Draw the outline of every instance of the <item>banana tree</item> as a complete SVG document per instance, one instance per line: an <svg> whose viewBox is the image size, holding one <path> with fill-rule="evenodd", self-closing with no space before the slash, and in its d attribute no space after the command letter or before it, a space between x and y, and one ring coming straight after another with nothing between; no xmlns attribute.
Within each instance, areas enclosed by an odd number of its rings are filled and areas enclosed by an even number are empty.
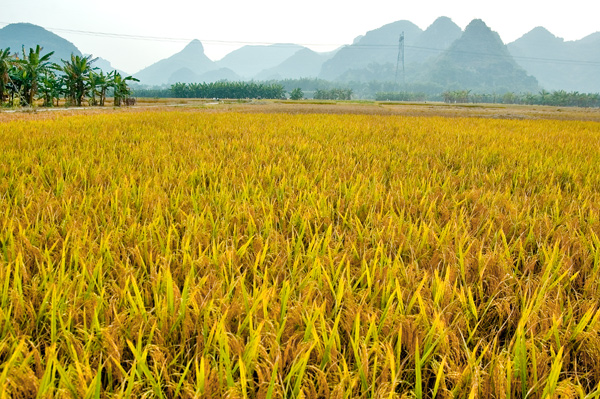
<svg viewBox="0 0 600 399"><path fill-rule="evenodd" d="M55 51L53 51L43 55L41 54L42 48L41 46L37 45L35 49L31 48L27 54L24 48L22 48L23 58L15 61L19 68L22 81L23 96L22 98L26 105L33 105L38 91L40 77L48 70L52 64L50 60Z"/></svg>
<svg viewBox="0 0 600 399"><path fill-rule="evenodd" d="M132 81L139 82L139 79L135 78L131 76L123 77L117 72L115 71L113 75L112 84L114 91L114 106L120 106L124 101L126 102L130 95L131 91L127 84L128 81Z"/></svg>
<svg viewBox="0 0 600 399"><path fill-rule="evenodd" d="M61 93L62 83L61 78L56 76L52 71L45 71L44 75L40 78L39 85L39 98L43 100L43 106L47 107L51 107L54 105L54 101L56 98L56 105L58 106Z"/></svg>
<svg viewBox="0 0 600 399"><path fill-rule="evenodd" d="M3 50L0 49L0 107L4 102L5 92L7 88L9 81L9 72L11 67L15 60L10 53L10 48L7 48Z"/></svg>
<svg viewBox="0 0 600 399"><path fill-rule="evenodd" d="M108 89L112 87L113 81L113 77L116 71L112 71L105 75L101 69L100 73L92 72L89 78L91 88L90 95L91 93L91 98L90 102L94 105L104 106L107 93ZM98 97L98 101L96 101L95 95L99 96Z"/></svg>
<svg viewBox="0 0 600 399"><path fill-rule="evenodd" d="M81 106L84 98L87 95L90 88L89 81L89 77L93 70L92 64L97 60L90 58L93 56L80 56L72 54L70 61L62 60L64 65L56 68L61 71L64 75L69 97L77 106Z"/></svg>

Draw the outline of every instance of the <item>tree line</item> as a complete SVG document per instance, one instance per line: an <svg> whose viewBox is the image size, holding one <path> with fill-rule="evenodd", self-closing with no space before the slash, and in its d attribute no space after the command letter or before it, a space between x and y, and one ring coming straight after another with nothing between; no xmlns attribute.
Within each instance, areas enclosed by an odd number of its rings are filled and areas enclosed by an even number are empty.
<svg viewBox="0 0 600 399"><path fill-rule="evenodd" d="M176 98L224 98L233 99L254 98L277 99L285 98L285 91L282 85L278 84L268 84L252 82L234 82L220 81L211 83L176 83L171 86L170 91L172 96Z"/></svg>
<svg viewBox="0 0 600 399"><path fill-rule="evenodd" d="M331 100L352 100L353 90L349 88L347 89L333 88L328 90L326 89L317 89L314 94L313 99Z"/></svg>
<svg viewBox="0 0 600 399"><path fill-rule="evenodd" d="M67 105L81 106L87 98L89 105L103 106L109 92L113 97L115 106L132 104L131 91L127 82L138 80L130 76L123 77L119 72L113 71L106 74L92 65L96 60L89 56L80 56L72 54L70 60L62 60L62 65L52 62L51 58L54 52L42 54L43 48L37 45L35 49L31 47L27 53L23 47L21 56L17 53L11 53L10 47L0 51L0 106L6 104L28 106L34 105L38 100L42 100L44 106L58 105L62 97Z"/></svg>
<svg viewBox="0 0 600 399"><path fill-rule="evenodd" d="M491 103L514 104L537 105L563 106L584 107L600 107L600 93L580 93L576 91L570 92L563 90L550 91L542 90L537 93L519 93L507 92L503 94L494 94L474 93L469 90L457 90L455 91L447 91L442 94L444 102L449 103Z"/></svg>
<svg viewBox="0 0 600 399"><path fill-rule="evenodd" d="M428 97L425 93L417 92L409 92L403 91L401 92L377 92L375 98L376 101L426 101Z"/></svg>

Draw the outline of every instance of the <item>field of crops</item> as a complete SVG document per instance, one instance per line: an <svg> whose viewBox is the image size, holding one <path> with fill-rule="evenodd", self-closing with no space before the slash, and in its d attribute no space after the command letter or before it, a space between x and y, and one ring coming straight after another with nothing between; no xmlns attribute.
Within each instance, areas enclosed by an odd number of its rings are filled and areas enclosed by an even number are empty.
<svg viewBox="0 0 600 399"><path fill-rule="evenodd" d="M595 398L600 396L600 122L355 115L230 113L144 111L12 120L0 123L0 398L401 398Z"/></svg>

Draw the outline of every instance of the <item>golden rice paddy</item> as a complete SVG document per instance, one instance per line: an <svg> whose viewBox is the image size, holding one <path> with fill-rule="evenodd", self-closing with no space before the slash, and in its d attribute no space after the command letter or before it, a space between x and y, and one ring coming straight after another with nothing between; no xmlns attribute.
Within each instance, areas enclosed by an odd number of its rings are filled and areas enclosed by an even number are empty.
<svg viewBox="0 0 600 399"><path fill-rule="evenodd" d="M519 398L597 398L600 391L600 122L535 119L523 120L397 115L168 111L10 116L0 123L0 398Z"/></svg>

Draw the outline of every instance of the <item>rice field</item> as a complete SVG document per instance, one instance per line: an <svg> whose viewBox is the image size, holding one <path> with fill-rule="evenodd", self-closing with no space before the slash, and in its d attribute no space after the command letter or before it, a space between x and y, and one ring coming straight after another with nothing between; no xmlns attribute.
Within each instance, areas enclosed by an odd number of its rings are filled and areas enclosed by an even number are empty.
<svg viewBox="0 0 600 399"><path fill-rule="evenodd" d="M520 120L405 116L171 111L147 111L13 118L0 123L0 398L600 398L600 122L570 120Z"/></svg>

